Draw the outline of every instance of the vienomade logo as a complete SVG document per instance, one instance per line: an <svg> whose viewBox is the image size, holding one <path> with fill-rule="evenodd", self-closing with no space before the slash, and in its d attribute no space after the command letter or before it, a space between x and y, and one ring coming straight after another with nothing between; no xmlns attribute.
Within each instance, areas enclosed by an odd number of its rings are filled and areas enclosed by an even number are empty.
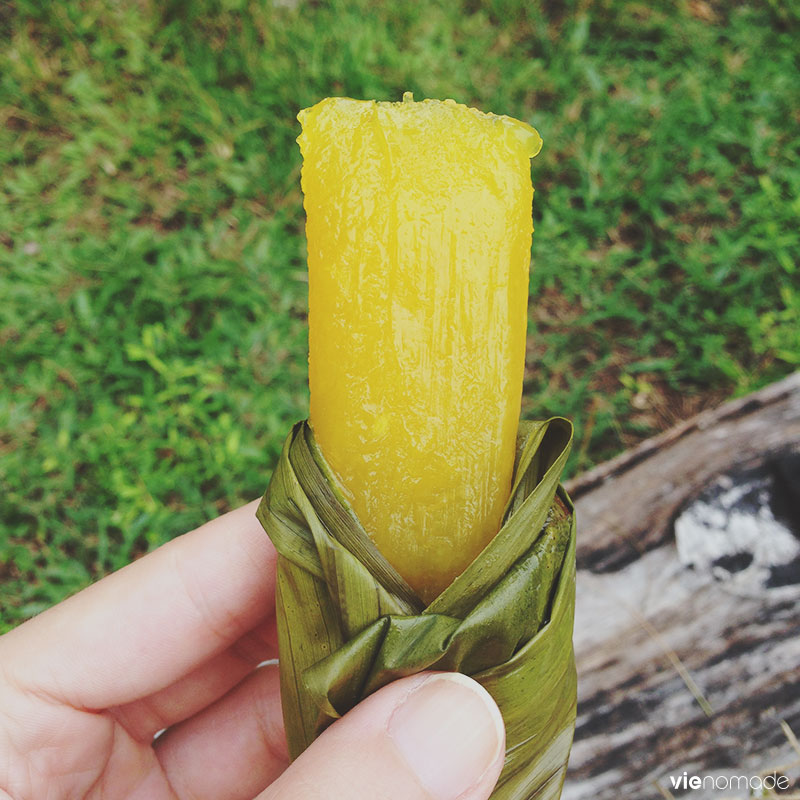
<svg viewBox="0 0 800 800"><path fill-rule="evenodd" d="M673 789L714 789L722 791L739 789L762 790L784 790L789 788L790 782L789 778L776 772L765 776L761 775L701 776L685 772L680 775L669 777Z"/></svg>

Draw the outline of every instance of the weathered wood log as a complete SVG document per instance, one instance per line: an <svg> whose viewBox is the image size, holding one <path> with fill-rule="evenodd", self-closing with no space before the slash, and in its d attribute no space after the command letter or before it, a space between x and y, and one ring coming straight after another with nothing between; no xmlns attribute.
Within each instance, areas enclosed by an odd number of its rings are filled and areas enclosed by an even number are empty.
<svg viewBox="0 0 800 800"><path fill-rule="evenodd" d="M579 537L575 642L579 676L578 722L563 800L682 797L721 799L760 796L741 783L776 769L800 792L800 747L791 741L791 731L800 736L800 377L799 373L754 394L704 413L573 481L569 487L577 506ZM703 788L692 792L683 788L683 776L704 779Z"/></svg>

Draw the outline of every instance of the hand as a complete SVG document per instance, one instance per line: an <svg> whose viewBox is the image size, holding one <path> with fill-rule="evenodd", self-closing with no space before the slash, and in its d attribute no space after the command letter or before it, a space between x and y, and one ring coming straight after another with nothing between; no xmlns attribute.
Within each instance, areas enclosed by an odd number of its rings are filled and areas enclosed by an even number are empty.
<svg viewBox="0 0 800 800"><path fill-rule="evenodd" d="M256 503L251 503L171 542L0 638L0 799L24 800L46 798L123 798L130 800L269 798L276 800L487 800L502 768L504 749L502 718L488 694L469 677L431 672L402 679L378 691L331 727L289 767L281 715L277 665L256 665L277 655L274 607L275 551L254 515Z"/></svg>

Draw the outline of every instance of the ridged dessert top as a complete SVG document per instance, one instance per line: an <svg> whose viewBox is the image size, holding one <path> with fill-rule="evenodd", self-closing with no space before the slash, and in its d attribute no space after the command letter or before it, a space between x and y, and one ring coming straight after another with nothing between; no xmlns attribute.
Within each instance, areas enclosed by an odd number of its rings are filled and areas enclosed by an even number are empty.
<svg viewBox="0 0 800 800"><path fill-rule="evenodd" d="M483 112L450 99L414 101L410 93L406 93L402 102L389 102L338 97L328 98L307 109L302 110L297 117L304 128L298 140L304 155L308 154L314 134L376 124L391 136L424 143L434 138L445 144L457 139L464 151L503 148L513 157L533 158L541 149L542 139L532 126L508 116Z"/></svg>

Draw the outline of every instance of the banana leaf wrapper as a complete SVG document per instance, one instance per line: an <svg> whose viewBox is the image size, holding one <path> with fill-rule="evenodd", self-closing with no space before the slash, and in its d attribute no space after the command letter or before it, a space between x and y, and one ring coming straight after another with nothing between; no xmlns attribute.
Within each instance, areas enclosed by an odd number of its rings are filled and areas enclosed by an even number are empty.
<svg viewBox="0 0 800 800"><path fill-rule="evenodd" d="M290 754L295 758L329 725L371 693L395 679L426 670L460 671L480 682L496 700L507 728L505 765L492 797L496 800L559 798L573 736L576 711L576 674L572 641L575 589L575 526L573 505L559 482L571 444L572 425L563 418L521 424L513 485L501 529L471 565L427 607L375 547L348 504L316 444L308 422L294 425L256 514L278 551L276 602L283 712Z"/></svg>

